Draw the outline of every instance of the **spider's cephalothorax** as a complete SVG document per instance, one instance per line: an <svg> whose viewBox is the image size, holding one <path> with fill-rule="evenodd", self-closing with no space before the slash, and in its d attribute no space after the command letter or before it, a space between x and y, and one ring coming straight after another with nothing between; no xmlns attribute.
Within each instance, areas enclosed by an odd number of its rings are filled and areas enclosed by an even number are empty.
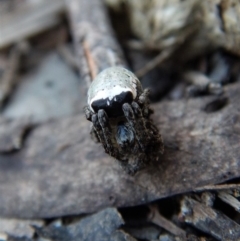
<svg viewBox="0 0 240 241"><path fill-rule="evenodd" d="M134 74L126 69L121 67L110 67L99 74L92 83L88 92L88 105L85 109L86 118L93 123L92 133L100 143L101 142L106 152L117 159L128 173L134 173L148 163L158 160L159 154L163 152L163 145L161 137L157 129L154 125L149 117L153 112L149 107L148 90L143 90L140 82Z"/></svg>

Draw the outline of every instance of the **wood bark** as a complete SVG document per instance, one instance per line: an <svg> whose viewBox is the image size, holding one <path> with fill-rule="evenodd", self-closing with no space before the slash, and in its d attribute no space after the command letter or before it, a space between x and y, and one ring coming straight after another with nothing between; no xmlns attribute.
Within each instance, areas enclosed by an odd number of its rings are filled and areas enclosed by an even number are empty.
<svg viewBox="0 0 240 241"><path fill-rule="evenodd" d="M33 128L25 138L22 149L17 152L0 155L0 215L18 217L50 217L81 213L92 212L108 206L122 207L147 203L157 199L191 191L198 187L225 181L239 176L240 170L240 126L239 97L240 83L225 88L226 105L220 110L209 113L209 106L217 103L216 97L212 96L179 101L164 102L153 105L155 112L153 119L161 131L165 144L165 152L158 165L144 169L133 177L124 173L115 160L104 153L102 146L93 142L90 138L89 131L89 123L83 114L42 124Z"/></svg>
<svg viewBox="0 0 240 241"><path fill-rule="evenodd" d="M222 240L235 241L240 239L240 228L239 224L235 222L228 217L224 214L195 200L190 198L184 197L181 204L181 212L180 214L186 223L190 224L196 228L204 232L209 234L218 240Z"/></svg>

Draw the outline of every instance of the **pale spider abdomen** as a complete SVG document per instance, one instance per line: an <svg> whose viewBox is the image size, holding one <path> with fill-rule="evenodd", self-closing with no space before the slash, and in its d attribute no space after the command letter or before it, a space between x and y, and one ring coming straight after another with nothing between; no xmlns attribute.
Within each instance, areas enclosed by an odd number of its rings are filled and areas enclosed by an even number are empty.
<svg viewBox="0 0 240 241"><path fill-rule="evenodd" d="M88 93L88 104L91 110L96 113L99 109L104 109L108 115L108 117L118 117L123 115L122 106L125 103L130 103L138 97L143 91L140 82L134 74L126 69L121 67L112 67L103 71L95 78L90 87Z"/></svg>

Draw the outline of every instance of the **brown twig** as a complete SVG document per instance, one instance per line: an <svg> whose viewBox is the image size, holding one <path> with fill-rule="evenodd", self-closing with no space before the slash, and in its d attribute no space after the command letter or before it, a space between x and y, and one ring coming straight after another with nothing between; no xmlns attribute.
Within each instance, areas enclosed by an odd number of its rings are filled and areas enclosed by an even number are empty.
<svg viewBox="0 0 240 241"><path fill-rule="evenodd" d="M96 64L92 55L88 44L86 40L85 39L82 43L82 44L86 58L90 74L92 80L94 80L96 76L98 71L97 68Z"/></svg>
<svg viewBox="0 0 240 241"><path fill-rule="evenodd" d="M195 192L210 191L224 190L231 189L238 189L240 188L240 184L223 184L219 185L207 185L202 187L196 188L194 190Z"/></svg>
<svg viewBox="0 0 240 241"><path fill-rule="evenodd" d="M157 206L153 205L150 205L149 208L150 208L150 212L148 216L148 220L153 223L163 228L172 234L176 236L180 236L185 237L186 235L185 231L178 227L170 221L168 220L159 213Z"/></svg>
<svg viewBox="0 0 240 241"><path fill-rule="evenodd" d="M218 240L227 240L231 241L240 240L240 228L239 224L238 224L222 213L191 198L185 196L181 202L181 209L179 217L187 223L204 232L207 233Z"/></svg>

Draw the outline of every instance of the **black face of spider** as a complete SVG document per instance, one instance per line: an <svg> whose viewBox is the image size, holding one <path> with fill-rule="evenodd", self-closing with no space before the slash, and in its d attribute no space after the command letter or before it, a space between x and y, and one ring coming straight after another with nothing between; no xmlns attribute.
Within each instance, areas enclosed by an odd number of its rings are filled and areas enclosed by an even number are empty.
<svg viewBox="0 0 240 241"><path fill-rule="evenodd" d="M123 148L131 146L134 142L134 134L131 128L123 122L119 122L118 127L117 125L117 130L116 139L118 144Z"/></svg>
<svg viewBox="0 0 240 241"><path fill-rule="evenodd" d="M109 117L116 117L121 116L123 115L122 106L125 103L131 103L133 100L133 96L131 92L129 91L125 91L127 92L122 92L114 97L113 99L105 98L98 99L92 102L91 106L95 113L97 113L99 109L104 109L108 116Z"/></svg>

